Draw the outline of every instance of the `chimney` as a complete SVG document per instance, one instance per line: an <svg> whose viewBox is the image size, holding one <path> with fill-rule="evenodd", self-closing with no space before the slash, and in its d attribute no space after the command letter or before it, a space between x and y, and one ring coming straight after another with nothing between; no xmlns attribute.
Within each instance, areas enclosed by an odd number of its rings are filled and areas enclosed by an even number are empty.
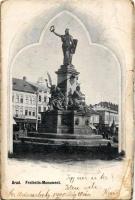
<svg viewBox="0 0 135 200"><path fill-rule="evenodd" d="M27 81L27 77L25 76L23 76L23 80L26 81Z"/></svg>

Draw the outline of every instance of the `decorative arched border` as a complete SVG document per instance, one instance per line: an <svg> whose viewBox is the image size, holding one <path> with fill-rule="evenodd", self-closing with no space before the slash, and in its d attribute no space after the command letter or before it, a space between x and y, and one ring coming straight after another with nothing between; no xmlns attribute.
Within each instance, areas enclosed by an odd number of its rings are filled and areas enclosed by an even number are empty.
<svg viewBox="0 0 135 200"><path fill-rule="evenodd" d="M66 10L64 10L56 15L52 18L50 20L45 26L45 27L42 32L40 37L38 43L34 43L26 46L19 51L14 58L13 57L12 63L9 64L8 73L8 78L9 82L7 83L10 83L8 89L8 99L10 103L10 106L8 107L9 119L8 118L9 123L9 127L8 131L9 135L7 134L9 138L9 152L13 152L13 139L12 120L12 70L14 62L17 57L20 53L26 49L30 48L32 46L36 46L41 44L45 33L48 28L54 20L55 19L59 17L64 13L66 13L73 17L82 27L86 33L86 35L88 39L90 45L95 45L103 48L109 52L113 57L115 59L119 66L118 72L119 74L119 123L119 152L122 152L120 151L125 150L125 142L124 119L123 110L122 97L124 98L123 93L124 95L124 91L121 89L124 88L125 82L124 78L122 78L126 76L125 75L123 68L120 63L116 55L107 47L103 45L95 43L92 43L91 39L90 34L85 26L82 22L77 16L70 12Z"/></svg>

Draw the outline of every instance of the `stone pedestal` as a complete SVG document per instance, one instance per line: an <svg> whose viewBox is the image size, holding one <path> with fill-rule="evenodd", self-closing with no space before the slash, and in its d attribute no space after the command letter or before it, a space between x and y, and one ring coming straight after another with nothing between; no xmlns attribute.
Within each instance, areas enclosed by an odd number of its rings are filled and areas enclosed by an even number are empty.
<svg viewBox="0 0 135 200"><path fill-rule="evenodd" d="M62 134L68 133L69 134L78 134L76 135L83 134L92 134L92 131L90 127L89 128L90 115L82 112L73 111L69 110L65 110L63 111L55 111L43 112L41 115L42 123L41 121L42 126L41 128L41 132L47 133Z"/></svg>
<svg viewBox="0 0 135 200"><path fill-rule="evenodd" d="M57 76L57 85L61 90L65 96L66 97L67 97L69 92L72 92L72 94L75 90L78 83L77 83L79 72L78 73L73 65L61 65L60 69L56 72Z"/></svg>
<svg viewBox="0 0 135 200"><path fill-rule="evenodd" d="M76 135L83 134L91 134L92 132L91 128L89 127L90 119L90 114L82 111L72 110L66 110L70 108L68 108L68 102L69 94L72 95L76 89L78 85L78 76L79 74L73 65L61 65L60 69L56 72L57 76L57 88L58 86L63 94L64 94L66 103L65 110L56 110L56 109L42 113L41 116L41 132L47 133L62 134L67 134L65 133L72 134L78 134Z"/></svg>

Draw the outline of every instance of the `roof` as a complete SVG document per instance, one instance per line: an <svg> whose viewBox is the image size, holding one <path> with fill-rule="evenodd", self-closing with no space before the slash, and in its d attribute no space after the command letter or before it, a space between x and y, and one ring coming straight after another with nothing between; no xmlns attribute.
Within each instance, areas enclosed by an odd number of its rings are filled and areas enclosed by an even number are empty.
<svg viewBox="0 0 135 200"><path fill-rule="evenodd" d="M91 108L89 108L90 113L92 114L99 115L99 113L98 112Z"/></svg>
<svg viewBox="0 0 135 200"><path fill-rule="evenodd" d="M89 107L88 108L88 109L86 113L89 115L100 115L98 112L93 109Z"/></svg>
<svg viewBox="0 0 135 200"><path fill-rule="evenodd" d="M93 108L97 110L109 110L107 111L112 110L114 110L112 111L118 112L118 105L110 102L100 102L100 103L93 105Z"/></svg>
<svg viewBox="0 0 135 200"><path fill-rule="evenodd" d="M37 83L30 82L30 84L38 88L39 91L44 91L45 92L49 91L49 90L45 84L41 84L41 85Z"/></svg>
<svg viewBox="0 0 135 200"><path fill-rule="evenodd" d="M31 84L25 80L21 79L13 78L12 81L13 86L13 90L19 91L23 92L34 93L37 91L37 87Z"/></svg>

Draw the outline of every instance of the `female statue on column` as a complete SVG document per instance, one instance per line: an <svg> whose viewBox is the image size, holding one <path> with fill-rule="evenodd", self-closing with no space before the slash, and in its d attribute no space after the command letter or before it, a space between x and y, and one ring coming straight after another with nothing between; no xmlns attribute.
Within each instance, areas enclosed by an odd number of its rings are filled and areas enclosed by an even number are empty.
<svg viewBox="0 0 135 200"><path fill-rule="evenodd" d="M50 29L50 31L54 33L57 36L61 38L62 44L62 48L64 57L63 64L66 65L71 65L72 63L72 57L75 52L77 44L77 40L76 39L72 39L74 38L69 34L69 30L67 27L65 30L65 34L63 35L61 35L55 32L55 30L54 26L51 26Z"/></svg>

